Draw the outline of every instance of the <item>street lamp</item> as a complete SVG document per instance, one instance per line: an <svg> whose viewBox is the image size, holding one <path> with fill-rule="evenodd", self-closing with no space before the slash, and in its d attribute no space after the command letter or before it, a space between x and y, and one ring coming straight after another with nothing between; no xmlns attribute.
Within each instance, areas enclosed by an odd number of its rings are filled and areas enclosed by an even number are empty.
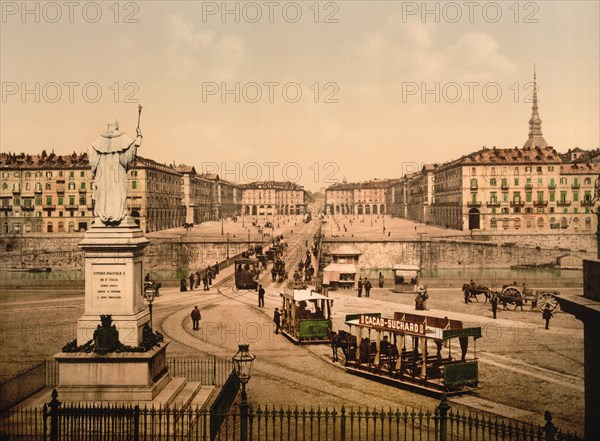
<svg viewBox="0 0 600 441"><path fill-rule="evenodd" d="M248 419L248 405L245 387L251 376L252 366L256 356L249 352L249 344L241 344L237 353L232 358L238 378L242 386L240 408L240 441L247 441L248 437L247 429Z"/></svg>
<svg viewBox="0 0 600 441"><path fill-rule="evenodd" d="M226 238L227 236L227 247L226 249L227 257L228 261L230 257L229 252L229 243L230 233L227 233Z"/></svg>
<svg viewBox="0 0 600 441"><path fill-rule="evenodd" d="M149 308L150 318L150 328L152 331L152 309L154 298L155 300L156 290L153 284L148 284L144 287L143 292L144 298L148 304Z"/></svg>

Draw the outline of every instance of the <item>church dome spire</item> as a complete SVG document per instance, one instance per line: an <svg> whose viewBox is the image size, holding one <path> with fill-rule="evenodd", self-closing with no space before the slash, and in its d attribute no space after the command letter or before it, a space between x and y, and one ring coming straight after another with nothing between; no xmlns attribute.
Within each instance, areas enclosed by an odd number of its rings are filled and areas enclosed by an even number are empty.
<svg viewBox="0 0 600 441"><path fill-rule="evenodd" d="M537 90L537 86L536 69L534 63L534 74L532 106L532 114L529 123L529 135L528 140L524 143L524 148L538 147L543 148L548 147L548 144L544 138L542 133L541 126L542 121L539 116Z"/></svg>

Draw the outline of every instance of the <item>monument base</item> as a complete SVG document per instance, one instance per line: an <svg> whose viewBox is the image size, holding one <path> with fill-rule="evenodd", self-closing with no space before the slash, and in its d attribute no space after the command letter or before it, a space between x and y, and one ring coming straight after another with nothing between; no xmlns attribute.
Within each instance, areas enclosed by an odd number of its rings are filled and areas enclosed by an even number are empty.
<svg viewBox="0 0 600 441"><path fill-rule="evenodd" d="M156 347L147 352L134 352L112 353L101 355L94 353L59 353L54 356L59 366L59 383L57 390L62 400L69 401L152 401L171 379L166 362L166 348L169 342L164 342L160 347Z"/></svg>
<svg viewBox="0 0 600 441"><path fill-rule="evenodd" d="M119 334L119 341L125 345L136 346L143 340L142 335L142 330L144 325L149 322L149 314L148 310L143 310L133 315L112 315L112 324L115 325ZM92 339L97 328L100 322L100 315L91 315L85 314L78 320L77 327L77 344L81 346L85 344Z"/></svg>

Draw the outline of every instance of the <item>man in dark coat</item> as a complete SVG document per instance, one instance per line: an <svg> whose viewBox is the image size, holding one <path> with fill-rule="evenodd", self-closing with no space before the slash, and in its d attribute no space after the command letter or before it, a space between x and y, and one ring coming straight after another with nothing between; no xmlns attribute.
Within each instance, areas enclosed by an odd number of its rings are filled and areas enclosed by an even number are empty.
<svg viewBox="0 0 600 441"><path fill-rule="evenodd" d="M493 318L496 319L497 310L498 304L498 297L494 295L491 300L490 302L493 315Z"/></svg>
<svg viewBox="0 0 600 441"><path fill-rule="evenodd" d="M542 316L545 321L545 329L548 330L549 328L549 322L553 315L550 309L550 305L548 304L547 303L543 311L542 312Z"/></svg>
<svg viewBox="0 0 600 441"><path fill-rule="evenodd" d="M200 311L197 306L195 306L191 313L191 317L193 324L193 330L199 330L199 324L201 317Z"/></svg>
<svg viewBox="0 0 600 441"><path fill-rule="evenodd" d="M361 297L362 295L363 283L362 278L359 278L358 285L358 297Z"/></svg>
<svg viewBox="0 0 600 441"><path fill-rule="evenodd" d="M258 289L258 306L260 307L264 307L264 302L265 290L262 286L262 284L259 284Z"/></svg>
<svg viewBox="0 0 600 441"><path fill-rule="evenodd" d="M365 297L370 297L370 291L372 287L372 286L371 282L367 279L365 279L364 283L365 293Z"/></svg>
<svg viewBox="0 0 600 441"><path fill-rule="evenodd" d="M275 308L273 319L273 321L275 324L276 325L275 334L279 334L279 332L281 329L280 324L281 326L281 314L279 310L279 308Z"/></svg>

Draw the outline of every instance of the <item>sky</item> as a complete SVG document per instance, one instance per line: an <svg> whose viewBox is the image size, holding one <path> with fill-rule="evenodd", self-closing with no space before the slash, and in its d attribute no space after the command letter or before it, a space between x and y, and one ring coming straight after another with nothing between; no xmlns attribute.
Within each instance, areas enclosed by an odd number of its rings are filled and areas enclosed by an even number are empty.
<svg viewBox="0 0 600 441"><path fill-rule="evenodd" d="M1 2L0 43L0 76L3 96L0 105L0 151L35 154L44 149L60 154L85 151L112 118L118 118L122 130L134 137L138 119L138 104L143 105L140 126L144 139L138 154L163 163L195 165L197 171L216 172L223 178L242 183L258 180L292 180L313 191L343 180L360 181L375 178L396 178L420 168L425 163L446 162L486 146L504 148L520 147L527 140L534 65L537 73L539 108L544 138L561 153L577 146L588 149L600 147L600 33L600 1L505 1L492 2L312 1L205 2L193 1Z"/></svg>

